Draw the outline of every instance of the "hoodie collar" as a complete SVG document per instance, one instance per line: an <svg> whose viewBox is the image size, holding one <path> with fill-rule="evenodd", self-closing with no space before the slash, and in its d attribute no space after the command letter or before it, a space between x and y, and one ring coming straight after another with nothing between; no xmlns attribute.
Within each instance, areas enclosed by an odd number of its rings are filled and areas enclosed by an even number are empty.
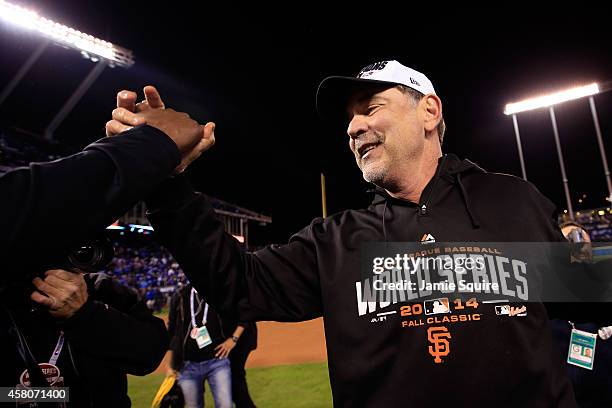
<svg viewBox="0 0 612 408"><path fill-rule="evenodd" d="M438 165L435 173L424 189L421 196L421 202L424 196L428 194L429 190L433 187L437 178L439 177L452 180L453 175L459 173L466 172L472 169L484 172L481 168L467 159L463 160L459 159L455 154L443 154L438 160ZM371 205L377 205L387 200L391 202L415 206L416 204L408 201L395 198L388 194L386 190L373 184L373 188L368 190L369 193L374 193L374 197Z"/></svg>
<svg viewBox="0 0 612 408"><path fill-rule="evenodd" d="M438 166L435 174L423 190L418 206L421 215L425 215L429 210L430 204L436 192L439 179L444 179L449 182L458 186L461 195L468 215L472 224L473 228L479 228L480 224L471 208L468 194L462 182L462 176L473 172L482 173L486 172L481 167L466 159L462 160L453 154L445 154L438 159ZM408 201L395 198L391 196L383 188L377 187L370 191L375 193L372 203L373 207L383 202L386 210L387 205L393 204L416 207L417 204Z"/></svg>

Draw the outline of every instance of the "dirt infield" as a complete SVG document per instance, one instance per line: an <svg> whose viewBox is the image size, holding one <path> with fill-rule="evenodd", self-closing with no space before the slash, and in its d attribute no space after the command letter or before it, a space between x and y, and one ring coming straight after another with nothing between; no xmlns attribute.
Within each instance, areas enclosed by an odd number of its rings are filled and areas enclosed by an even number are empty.
<svg viewBox="0 0 612 408"><path fill-rule="evenodd" d="M319 318L311 321L295 323L261 322L257 323L258 331L258 348L250 354L246 367L257 367L314 362L322 362L327 360L323 323L323 319Z"/></svg>
<svg viewBox="0 0 612 408"><path fill-rule="evenodd" d="M250 354L246 366L248 368L315 362L323 362L327 360L323 322L323 318L318 318L310 321L297 323L258 322L258 348ZM156 371L165 373L169 362L168 353Z"/></svg>

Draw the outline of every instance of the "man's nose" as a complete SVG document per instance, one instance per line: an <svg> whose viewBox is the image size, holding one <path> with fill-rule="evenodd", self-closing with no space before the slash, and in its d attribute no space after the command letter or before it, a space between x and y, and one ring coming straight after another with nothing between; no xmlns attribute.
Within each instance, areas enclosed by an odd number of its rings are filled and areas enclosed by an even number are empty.
<svg viewBox="0 0 612 408"><path fill-rule="evenodd" d="M348 124L347 133L351 139L356 139L362 134L366 132L368 128L367 121L362 115L354 115Z"/></svg>

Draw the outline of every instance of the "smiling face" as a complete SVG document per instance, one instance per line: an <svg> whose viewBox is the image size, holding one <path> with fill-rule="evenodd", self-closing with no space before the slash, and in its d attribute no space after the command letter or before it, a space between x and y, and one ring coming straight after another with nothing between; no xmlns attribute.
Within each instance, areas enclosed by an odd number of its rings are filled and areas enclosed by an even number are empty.
<svg viewBox="0 0 612 408"><path fill-rule="evenodd" d="M384 89L379 88L361 91L353 95L348 102L347 109L350 120L347 131L349 138L349 146L355 157L356 162L362 173L365 180L375 184L380 187L388 189L401 184L401 179L418 171L424 149L425 139L424 117L416 104L396 87Z"/></svg>

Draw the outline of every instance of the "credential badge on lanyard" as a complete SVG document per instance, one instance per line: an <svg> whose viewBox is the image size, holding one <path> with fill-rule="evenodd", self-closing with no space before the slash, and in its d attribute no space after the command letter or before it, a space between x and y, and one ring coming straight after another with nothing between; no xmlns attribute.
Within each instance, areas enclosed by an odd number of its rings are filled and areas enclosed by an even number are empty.
<svg viewBox="0 0 612 408"><path fill-rule="evenodd" d="M205 309L203 314L202 323L202 327L197 327L196 318L196 313L194 310L195 296L198 292L192 287L190 298L191 324L192 328L190 333L190 337L196 341L199 348L203 348L212 343L212 340L210 336L206 327L209 305L205 302ZM201 301L198 306L198 311L201 305Z"/></svg>

